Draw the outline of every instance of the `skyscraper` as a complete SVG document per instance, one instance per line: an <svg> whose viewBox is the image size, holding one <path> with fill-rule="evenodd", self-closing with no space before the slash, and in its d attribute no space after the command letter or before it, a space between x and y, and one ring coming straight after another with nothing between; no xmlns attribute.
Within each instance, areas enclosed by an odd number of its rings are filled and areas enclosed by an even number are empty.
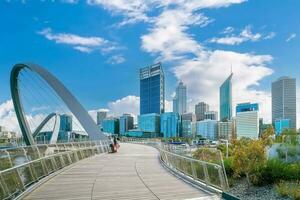
<svg viewBox="0 0 300 200"><path fill-rule="evenodd" d="M280 78L276 81L272 83L272 123L275 124L276 119L289 119L290 121L290 128L296 129L296 79L285 76Z"/></svg>
<svg viewBox="0 0 300 200"><path fill-rule="evenodd" d="M103 126L102 125L103 120L107 117L107 111L98 111L97 114L97 125Z"/></svg>
<svg viewBox="0 0 300 200"><path fill-rule="evenodd" d="M209 111L209 105L204 102L199 102L199 103L195 105L195 111L196 119L197 121L201 121L205 119L205 112Z"/></svg>
<svg viewBox="0 0 300 200"><path fill-rule="evenodd" d="M227 121L231 119L232 117L232 78L233 74L231 73L229 77L223 83L220 88L220 120L223 121Z"/></svg>
<svg viewBox="0 0 300 200"><path fill-rule="evenodd" d="M164 103L165 99L164 75L161 63L158 63L153 65L140 69L140 113L141 115L151 113L155 113L159 114L164 113L165 107Z"/></svg>
<svg viewBox="0 0 300 200"><path fill-rule="evenodd" d="M187 88L183 83L181 80L176 89L176 94L173 100L173 112L177 113L181 115L187 112Z"/></svg>

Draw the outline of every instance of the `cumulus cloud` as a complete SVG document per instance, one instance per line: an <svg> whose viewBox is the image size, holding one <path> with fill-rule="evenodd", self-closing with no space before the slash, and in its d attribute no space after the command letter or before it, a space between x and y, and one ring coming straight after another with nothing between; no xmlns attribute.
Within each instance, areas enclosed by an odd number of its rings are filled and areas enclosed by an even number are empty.
<svg viewBox="0 0 300 200"><path fill-rule="evenodd" d="M89 113L91 115L94 120L96 120L97 112L100 111L104 111L108 112L108 115L111 116L118 117L124 114L125 113L131 114L134 118L136 123L137 123L137 116L139 115L140 111L140 97L132 95L129 95L122 98L112 101L107 104L107 108L98 109L96 110L90 110ZM168 112L172 112L172 101L165 100L165 111Z"/></svg>
<svg viewBox="0 0 300 200"><path fill-rule="evenodd" d="M3 126L7 128L7 130L16 132L19 136L21 136L21 132L20 129L14 109L12 100L7 100L7 101L0 104L0 126ZM31 115L33 114L29 114L25 116L27 117L26 118L31 129L31 130L35 130L36 128L42 121L46 116L43 114L39 114ZM45 127L48 128L48 127L49 126Z"/></svg>
<svg viewBox="0 0 300 200"><path fill-rule="evenodd" d="M90 53L90 52L99 50L104 54L111 52L115 50L122 49L114 42L112 42L103 38L99 37L85 37L74 34L68 33L54 33L51 28L46 28L41 31L38 32L38 34L42 35L47 39L51 41L53 41L59 44L64 44L72 46L74 49L84 53Z"/></svg>
<svg viewBox="0 0 300 200"><path fill-rule="evenodd" d="M97 112L100 111L104 111L108 112L108 115L111 116L118 117L124 114L125 113L130 114L135 118L135 122L139 113L140 98L138 96L130 95L129 95L124 97L123 98L108 102L107 107L108 108L103 108L95 110L90 110L89 113L92 117L95 121L96 120Z"/></svg>
<svg viewBox="0 0 300 200"><path fill-rule="evenodd" d="M291 33L286 40L286 42L289 42L295 38L296 38L297 34L296 36L296 33Z"/></svg>

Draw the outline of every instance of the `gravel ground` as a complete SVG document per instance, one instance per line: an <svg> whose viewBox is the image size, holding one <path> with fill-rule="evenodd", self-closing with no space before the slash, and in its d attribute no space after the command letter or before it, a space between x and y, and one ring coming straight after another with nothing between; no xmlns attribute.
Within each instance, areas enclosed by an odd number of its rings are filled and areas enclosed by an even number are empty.
<svg viewBox="0 0 300 200"><path fill-rule="evenodd" d="M239 180L232 186L228 192L241 199L242 200L290 200L290 198L284 198L279 196L276 191L274 186L273 185L269 185L261 187L257 187L253 186L248 187L246 180Z"/></svg>

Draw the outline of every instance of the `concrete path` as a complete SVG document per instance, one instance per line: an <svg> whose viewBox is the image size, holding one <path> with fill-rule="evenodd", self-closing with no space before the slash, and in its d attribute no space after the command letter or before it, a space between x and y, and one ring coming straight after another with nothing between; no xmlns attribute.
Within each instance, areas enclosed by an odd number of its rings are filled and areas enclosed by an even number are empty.
<svg viewBox="0 0 300 200"><path fill-rule="evenodd" d="M120 152L113 154L98 155L79 162L61 173L52 178L37 188L25 197L25 199L32 200L38 199L49 200L57 200L61 199L68 200L90 200L97 199L122 200L127 199L134 200L157 199L195 199L199 200L220 199L211 194L202 191L193 187L169 173L161 164L158 159L158 151L154 148L142 145L132 144L121 144Z"/></svg>

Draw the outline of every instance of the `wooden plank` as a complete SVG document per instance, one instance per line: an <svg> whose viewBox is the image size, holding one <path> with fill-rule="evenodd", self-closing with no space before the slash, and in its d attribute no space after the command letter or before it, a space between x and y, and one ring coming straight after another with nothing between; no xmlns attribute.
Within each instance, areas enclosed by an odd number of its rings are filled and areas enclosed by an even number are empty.
<svg viewBox="0 0 300 200"><path fill-rule="evenodd" d="M166 169L162 167L158 159L158 151L151 147L133 144L121 144L120 152L113 154L99 155L89 159L83 160L46 182L26 196L25 199L35 200L36 199L62 199L66 200L89 199L118 199L122 200L129 199L133 200L156 199L216 199L221 199L209 193L204 192L191 186L169 173Z"/></svg>

